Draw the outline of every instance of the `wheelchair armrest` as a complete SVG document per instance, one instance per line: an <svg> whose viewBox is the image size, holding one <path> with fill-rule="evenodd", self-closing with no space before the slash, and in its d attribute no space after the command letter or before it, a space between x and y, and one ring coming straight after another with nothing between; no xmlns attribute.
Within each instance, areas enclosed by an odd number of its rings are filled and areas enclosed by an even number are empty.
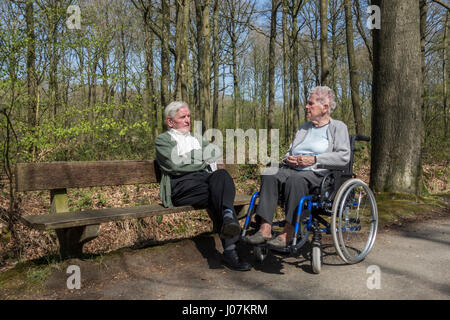
<svg viewBox="0 0 450 320"><path fill-rule="evenodd" d="M370 137L365 136L363 135L357 134L353 137L355 137L355 141L364 141L368 142L370 141Z"/></svg>
<svg viewBox="0 0 450 320"><path fill-rule="evenodd" d="M319 169L326 169L336 171L346 171L348 168L348 166L335 166L320 164L318 164L317 167Z"/></svg>

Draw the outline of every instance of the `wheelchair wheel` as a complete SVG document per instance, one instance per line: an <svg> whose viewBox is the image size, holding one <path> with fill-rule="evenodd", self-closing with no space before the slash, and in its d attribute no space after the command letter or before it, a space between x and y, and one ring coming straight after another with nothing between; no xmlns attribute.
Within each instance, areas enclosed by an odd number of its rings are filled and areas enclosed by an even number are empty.
<svg viewBox="0 0 450 320"><path fill-rule="evenodd" d="M378 218L377 206L374 195L367 185L362 181L358 179L350 179L343 183L339 189L334 200L332 212L331 231L333 237L334 245L338 254L343 261L349 264L357 263L363 260L373 247L377 232Z"/></svg>
<svg viewBox="0 0 450 320"><path fill-rule="evenodd" d="M311 265L313 273L318 274L321 272L322 258L322 254L320 244L317 244L313 243L311 253Z"/></svg>

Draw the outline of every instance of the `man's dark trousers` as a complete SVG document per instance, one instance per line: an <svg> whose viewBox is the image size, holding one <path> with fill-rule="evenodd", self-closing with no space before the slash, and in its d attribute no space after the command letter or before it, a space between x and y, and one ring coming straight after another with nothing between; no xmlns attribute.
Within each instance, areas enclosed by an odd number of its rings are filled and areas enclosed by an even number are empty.
<svg viewBox="0 0 450 320"><path fill-rule="evenodd" d="M176 206L190 205L201 208L207 207L214 226L215 230L221 230L223 219L224 209L231 209L235 215L234 205L235 191L234 181L227 171L222 168L211 173L204 171L189 173L180 177L171 177L171 193L172 203ZM239 240L239 235L229 239L222 239L223 249L228 248Z"/></svg>

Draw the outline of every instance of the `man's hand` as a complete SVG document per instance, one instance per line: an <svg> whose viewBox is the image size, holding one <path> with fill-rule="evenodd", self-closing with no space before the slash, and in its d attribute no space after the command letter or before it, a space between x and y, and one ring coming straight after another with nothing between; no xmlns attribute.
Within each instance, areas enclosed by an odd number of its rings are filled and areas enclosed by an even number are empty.
<svg viewBox="0 0 450 320"><path fill-rule="evenodd" d="M315 158L314 156L300 155L297 158L297 165L299 166L306 167L311 166L315 164Z"/></svg>

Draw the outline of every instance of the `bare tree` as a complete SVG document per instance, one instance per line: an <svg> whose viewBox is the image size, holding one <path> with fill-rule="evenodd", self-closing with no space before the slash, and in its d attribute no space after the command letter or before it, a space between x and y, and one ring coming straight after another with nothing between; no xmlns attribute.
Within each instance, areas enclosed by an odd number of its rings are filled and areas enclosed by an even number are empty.
<svg viewBox="0 0 450 320"><path fill-rule="evenodd" d="M176 2L176 33L175 76L175 99L186 101L188 100L188 93L187 76L186 72L187 70L188 48L188 43L187 39L188 35L189 10L190 6L190 0L181 0Z"/></svg>
<svg viewBox="0 0 450 320"><path fill-rule="evenodd" d="M153 10L151 0L131 0L134 6L141 12L144 31L144 33L145 67L145 83L146 91L147 109L150 115L151 130L153 134L153 140L158 134L158 111L157 102L155 98L156 94L154 79L154 54L153 47L154 39L152 30L150 26L152 23Z"/></svg>
<svg viewBox="0 0 450 320"><path fill-rule="evenodd" d="M230 40L230 45L232 59L231 64L233 79L233 89L234 95L233 99L234 119L234 124L235 128L239 128L240 122L240 106L241 100L240 85L238 67L239 46L245 41L242 36L249 24L250 19L254 10L255 3L248 0L224 0L224 14L226 18L226 31Z"/></svg>
<svg viewBox="0 0 450 320"><path fill-rule="evenodd" d="M36 59L36 39L35 35L34 6L32 0L28 0L25 5L26 34L27 36L27 53L26 64L27 80L28 102L28 117L27 121L29 126L32 131L37 124L36 120L37 102L37 88ZM31 148L34 149L34 146Z"/></svg>
<svg viewBox="0 0 450 320"><path fill-rule="evenodd" d="M280 0L272 0L271 17L270 35L269 52L269 64L268 68L269 84L268 110L268 121L267 125L269 132L272 130L274 123L274 118L275 96L275 44L276 32L277 12L281 2Z"/></svg>
<svg viewBox="0 0 450 320"><path fill-rule="evenodd" d="M211 75L211 64L210 33L209 10L210 0L195 0L197 23L197 29L198 65L199 73L198 77L199 91L199 106L202 122L202 132L209 128L210 128L210 114L211 104L210 93L211 83L210 79Z"/></svg>
<svg viewBox="0 0 450 320"><path fill-rule="evenodd" d="M353 35L353 24L351 8L352 8L352 0L344 0L346 27L347 51L347 55L349 70L351 93L353 109L354 118L356 129L356 133L360 134L364 134L364 126L362 118L360 97L359 92L359 85L357 68L354 50Z"/></svg>
<svg viewBox="0 0 450 320"><path fill-rule="evenodd" d="M321 65L321 85L328 85L329 79L329 73L328 50L328 0L320 0L320 31L321 29L320 38L320 43Z"/></svg>
<svg viewBox="0 0 450 320"><path fill-rule="evenodd" d="M362 21L361 16L361 10L359 2L361 0L355 0L354 3L354 12L356 16L356 26L359 33L362 38L367 49L368 50L370 62L373 64L373 51L371 41L370 41L368 36L365 31Z"/></svg>
<svg viewBox="0 0 450 320"><path fill-rule="evenodd" d="M213 18L212 29L213 53L212 57L213 61L213 82L214 84L213 89L212 112L212 127L218 129L219 121L218 123L219 115L219 35L219 0L214 0L213 7Z"/></svg>
<svg viewBox="0 0 450 320"><path fill-rule="evenodd" d="M447 99L448 92L447 85L447 54L448 46L447 48L448 38L448 22L449 12L447 11L445 15L444 22L444 31L442 51L443 52L442 65L443 93L442 91L443 97L443 111L444 117L443 115L444 121L444 138L446 139L448 136L448 122Z"/></svg>
<svg viewBox="0 0 450 320"><path fill-rule="evenodd" d="M282 0L282 26L283 42L282 46L283 58L283 110L285 131L284 132L284 142L287 143L290 139L290 132L291 132L289 116L290 114L289 91L289 49L288 26L288 4L287 0Z"/></svg>
<svg viewBox="0 0 450 320"><path fill-rule="evenodd" d="M161 12L162 22L161 31L162 29L161 38L161 81L160 86L161 104L161 108L163 108L168 105L169 101L169 78L170 66L169 47L170 25L170 9L168 0L161 0ZM165 128L166 125L162 116L160 120L162 128ZM161 116L162 114L162 109L161 110Z"/></svg>

